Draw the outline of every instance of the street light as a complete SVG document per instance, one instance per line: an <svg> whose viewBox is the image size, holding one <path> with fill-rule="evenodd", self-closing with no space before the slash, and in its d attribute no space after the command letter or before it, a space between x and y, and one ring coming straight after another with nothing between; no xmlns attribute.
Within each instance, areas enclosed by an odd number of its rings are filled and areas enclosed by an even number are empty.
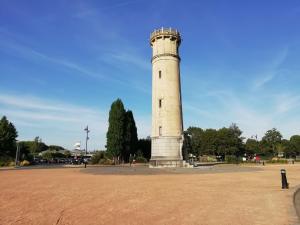
<svg viewBox="0 0 300 225"><path fill-rule="evenodd" d="M91 131L88 129L88 124L87 127L83 130L86 131L86 144L85 153L85 157L88 157L87 156L87 143L89 139L88 133ZM86 162L87 158L85 158L84 163L85 163L85 167L86 169L87 160Z"/></svg>
<svg viewBox="0 0 300 225"><path fill-rule="evenodd" d="M256 141L256 147L257 147L256 151L260 150L259 149L258 137L257 134L251 136L252 140L254 137ZM263 164L264 166L264 162L263 160ZM255 156L256 157L256 154L255 152ZM255 160L257 159L255 158Z"/></svg>

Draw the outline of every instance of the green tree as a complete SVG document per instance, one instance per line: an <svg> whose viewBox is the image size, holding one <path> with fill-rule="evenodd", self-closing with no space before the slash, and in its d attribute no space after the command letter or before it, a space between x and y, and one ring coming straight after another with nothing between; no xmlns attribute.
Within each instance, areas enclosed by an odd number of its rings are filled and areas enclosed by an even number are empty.
<svg viewBox="0 0 300 225"><path fill-rule="evenodd" d="M189 127L187 130L187 134L191 139L191 147L192 145L191 153L197 156L201 155L202 153L201 154L202 145L202 141L203 129L196 127Z"/></svg>
<svg viewBox="0 0 300 225"><path fill-rule="evenodd" d="M217 130L213 129L207 129L202 132L201 145L201 154L211 155L215 155L216 154L217 146Z"/></svg>
<svg viewBox="0 0 300 225"><path fill-rule="evenodd" d="M71 156L71 151L67 150L65 150L64 154L66 158L70 158Z"/></svg>
<svg viewBox="0 0 300 225"><path fill-rule="evenodd" d="M230 144L232 141L230 135L231 133L229 129L225 127L219 129L217 133L217 147L216 151L217 155L219 155L223 156L224 159L226 155L229 155L234 154L235 149L232 149Z"/></svg>
<svg viewBox="0 0 300 225"><path fill-rule="evenodd" d="M15 156L16 149L16 145L17 131L13 124L14 123L9 122L5 116L3 116L0 121L0 158L1 156L8 157L6 156L13 157Z"/></svg>
<svg viewBox="0 0 300 225"><path fill-rule="evenodd" d="M217 133L217 154L222 156L224 159L226 155L232 155L239 156L243 154L244 152L243 137L241 136L242 132L238 127L236 124L232 124L229 128L224 127L224 128L219 129Z"/></svg>
<svg viewBox="0 0 300 225"><path fill-rule="evenodd" d="M262 139L259 143L259 147L261 152L261 156L262 155L269 157L274 155L273 154L272 148L268 142L266 140Z"/></svg>
<svg viewBox="0 0 300 225"><path fill-rule="evenodd" d="M26 160L28 161L32 161L33 159L33 155L31 154L30 147L30 143L33 141L20 141L19 144L19 148L20 152L19 157L20 161Z"/></svg>
<svg viewBox="0 0 300 225"><path fill-rule="evenodd" d="M138 141L137 130L135 122L132 111L128 110L125 114L125 127L124 138L125 144L124 142L124 147L121 152L122 158L126 163L127 161L128 163L130 154L132 154L136 153L137 143Z"/></svg>
<svg viewBox="0 0 300 225"><path fill-rule="evenodd" d="M125 111L124 106L121 100L119 99L118 99L112 103L111 108L109 114L109 124L107 133L106 138L107 136L107 145L106 143L107 150L113 157L114 159L115 164L117 159L121 154L122 150L123 150L125 141L124 139L125 117Z"/></svg>
<svg viewBox="0 0 300 225"><path fill-rule="evenodd" d="M191 144L192 148L191 153L197 156L206 154L207 155L218 155L224 158L226 154L227 155L231 155L233 154L237 156L244 153L244 146L243 141L242 132L236 124L233 124L228 128L225 127L218 130L212 129L208 129L204 130L200 128L196 127L189 127L186 132L191 139Z"/></svg>
<svg viewBox="0 0 300 225"><path fill-rule="evenodd" d="M38 136L36 137L35 137L30 149L32 154L36 155L37 154L48 149L48 146L44 143L43 143L41 138Z"/></svg>
<svg viewBox="0 0 300 225"><path fill-rule="evenodd" d="M294 135L290 137L290 140L291 148L293 148L293 149L297 156L298 155L300 154L300 135Z"/></svg>
<svg viewBox="0 0 300 225"><path fill-rule="evenodd" d="M42 158L48 160L50 160L54 158L54 155L52 151L46 151L42 153Z"/></svg>
<svg viewBox="0 0 300 225"><path fill-rule="evenodd" d="M296 155L296 150L293 146L289 140L283 139L282 138L281 143L277 144L276 149L277 147L278 152L283 152L285 157L287 158L291 157L295 157Z"/></svg>
<svg viewBox="0 0 300 225"><path fill-rule="evenodd" d="M24 153L28 152L28 150L31 155L36 155L41 152L44 151L48 150L49 148L46 144L42 142L42 141L39 137L35 137L33 141L21 141L20 144L20 149L22 153L24 150Z"/></svg>
<svg viewBox="0 0 300 225"><path fill-rule="evenodd" d="M104 164L108 162L111 162L108 156L107 157L107 152L105 151L99 151L95 152L91 159L91 163L94 164Z"/></svg>
<svg viewBox="0 0 300 225"><path fill-rule="evenodd" d="M242 135L242 132L238 126L234 123L233 122L229 128L231 135L232 141L231 145L232 145L238 150L235 153L236 156L242 156L245 151L243 142L244 138L244 137L240 136Z"/></svg>
<svg viewBox="0 0 300 225"><path fill-rule="evenodd" d="M135 153L136 155L139 150L142 153L143 157L144 157L149 161L151 157L151 139L149 138L145 138L147 139L139 139L137 145L137 152Z"/></svg>
<svg viewBox="0 0 300 225"><path fill-rule="evenodd" d="M245 152L249 155L260 154L259 142L257 140L249 138L250 139L247 139L245 146Z"/></svg>
<svg viewBox="0 0 300 225"><path fill-rule="evenodd" d="M266 150L270 152L274 155L277 154L276 146L281 142L282 136L280 132L275 128L272 129L267 131L262 139L265 142L266 148L267 146Z"/></svg>
<svg viewBox="0 0 300 225"><path fill-rule="evenodd" d="M48 148L50 150L58 151L62 150L66 150L61 146L55 145L49 145Z"/></svg>

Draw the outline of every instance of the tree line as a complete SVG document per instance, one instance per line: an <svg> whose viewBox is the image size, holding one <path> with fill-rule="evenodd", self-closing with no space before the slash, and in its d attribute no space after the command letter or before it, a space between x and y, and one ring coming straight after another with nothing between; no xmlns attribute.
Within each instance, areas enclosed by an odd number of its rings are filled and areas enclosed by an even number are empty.
<svg viewBox="0 0 300 225"><path fill-rule="evenodd" d="M300 154L300 135L294 135L288 140L283 138L281 133L275 128L267 131L260 141L257 138L257 134L247 139L242 136L242 132L236 124L232 124L231 126L218 129L204 129L197 127L189 127L184 133L183 157L187 159L189 154L192 154L196 156L207 155L213 155L218 156L224 159L226 155L233 155L237 157L258 155L266 157L273 157L281 154L285 157L295 157Z"/></svg>
<svg viewBox="0 0 300 225"><path fill-rule="evenodd" d="M148 161L151 156L151 142L150 138L142 139L138 139L136 124L131 110L126 111L121 100L118 99L112 103L109 115L109 125L107 133L107 141L106 145L107 151L100 153L97 158L101 159L105 154L105 158L113 159L117 162L128 162L131 156L141 161ZM18 134L16 129L12 122L10 122L4 115L0 121L0 166L7 165L15 160L17 147L17 140ZM65 150L63 147L55 145L48 145L44 143L40 137L36 137L31 141L18 141L19 151L19 161L26 160L31 162L41 153L43 153L42 157L52 158L58 154L60 150ZM67 158L70 154L70 152L65 151Z"/></svg>
<svg viewBox="0 0 300 225"><path fill-rule="evenodd" d="M182 153L184 159L188 159L190 154L192 154L198 157L204 155L211 155L218 156L225 159L225 156L232 155L237 157L259 155L267 157L273 157L281 154L285 157L295 157L300 155L300 135L293 135L288 139L284 139L281 132L274 128L267 131L260 141L256 136L247 139L242 136L242 132L236 124L233 124L228 127L224 127L220 129L203 129L199 127L189 127L184 133L184 139ZM138 135L134 117L131 110L126 110L120 98L112 103L109 114L106 148L105 157L112 158L115 162L128 162L131 155L142 159L149 160L151 156L151 138L142 139L138 139ZM16 154L17 142L18 133L14 125L4 115L0 121L0 164L9 161L13 161ZM38 136L32 141L19 141L20 153L20 159L30 161L41 152L48 150L53 152L65 149L63 147L54 145L46 145Z"/></svg>
<svg viewBox="0 0 300 225"><path fill-rule="evenodd" d="M71 155L70 151L66 150L64 147L56 145L49 145L45 144L39 136L37 136L31 141L21 141L18 143L20 152L19 157L20 161L25 160L29 161L30 162L34 160L34 158L40 156L40 152L41 154L42 152L41 157L45 159L60 158L67 158Z"/></svg>
<svg viewBox="0 0 300 225"><path fill-rule="evenodd" d="M3 116L0 121L0 166L4 166L10 163L15 161L17 146L18 143L19 147L19 161L24 161L25 160L31 162L33 161L34 157L38 156L40 152L46 153L42 155L49 158L54 156L67 157L70 155L67 151L64 151L68 154L59 154L59 151L66 150L62 147L57 145L48 145L44 143L40 137L36 137L31 141L21 141L17 142L18 133L13 123L8 120L6 116Z"/></svg>

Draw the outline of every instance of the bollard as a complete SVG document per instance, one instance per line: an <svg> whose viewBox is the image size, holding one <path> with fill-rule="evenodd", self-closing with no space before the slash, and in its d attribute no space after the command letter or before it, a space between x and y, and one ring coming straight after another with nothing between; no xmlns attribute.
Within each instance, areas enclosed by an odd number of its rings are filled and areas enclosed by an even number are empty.
<svg viewBox="0 0 300 225"><path fill-rule="evenodd" d="M263 161L263 166L265 166L265 161Z"/></svg>
<svg viewBox="0 0 300 225"><path fill-rule="evenodd" d="M289 185L287 181L286 174L286 170L285 169L281 169L281 177L282 185L282 189L288 189L289 187Z"/></svg>

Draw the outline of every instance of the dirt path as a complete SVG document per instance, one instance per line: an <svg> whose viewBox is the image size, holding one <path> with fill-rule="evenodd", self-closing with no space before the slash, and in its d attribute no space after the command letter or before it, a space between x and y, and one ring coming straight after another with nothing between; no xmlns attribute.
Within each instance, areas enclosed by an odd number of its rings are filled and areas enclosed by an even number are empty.
<svg viewBox="0 0 300 225"><path fill-rule="evenodd" d="M162 174L148 175L140 174L132 175L104 174L99 170L103 168L96 168L92 171L87 172L77 168L65 169L44 169L0 171L0 224L44 224L132 224L216 224L232 225L236 224L251 225L257 224L262 225L284 225L297 224L297 218L292 199L296 186L300 184L300 164L293 165L280 165L260 167L262 170L247 170L237 167L224 173L219 172ZM280 168L286 168L290 190L281 190L280 175Z"/></svg>

